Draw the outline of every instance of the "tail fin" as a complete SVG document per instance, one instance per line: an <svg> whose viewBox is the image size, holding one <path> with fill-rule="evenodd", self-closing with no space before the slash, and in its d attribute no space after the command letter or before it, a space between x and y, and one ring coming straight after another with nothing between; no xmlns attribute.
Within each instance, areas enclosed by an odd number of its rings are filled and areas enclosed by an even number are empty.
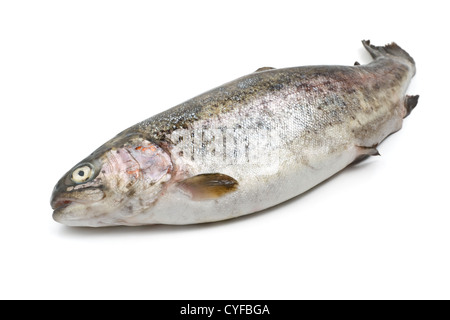
<svg viewBox="0 0 450 320"><path fill-rule="evenodd" d="M362 42L365 48L371 55L375 60L379 57L391 56L400 57L408 60L412 65L416 65L412 57L404 50L394 42L385 46L375 46L370 44L370 40L363 40Z"/></svg>
<svg viewBox="0 0 450 320"><path fill-rule="evenodd" d="M411 95L406 95L404 102L406 113L404 117L405 118L407 117L416 106L418 102L419 96L420 95L409 96Z"/></svg>

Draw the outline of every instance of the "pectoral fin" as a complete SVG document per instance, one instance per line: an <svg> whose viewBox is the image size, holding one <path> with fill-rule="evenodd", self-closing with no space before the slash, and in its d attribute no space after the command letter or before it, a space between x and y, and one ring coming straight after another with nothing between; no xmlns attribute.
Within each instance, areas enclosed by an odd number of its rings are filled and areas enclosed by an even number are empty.
<svg viewBox="0 0 450 320"><path fill-rule="evenodd" d="M221 197L236 190L238 186L238 182L230 176L224 174L216 173L211 173L209 174L202 174L191 177L184 180L178 183L178 187L186 193L190 195L193 200L199 201L203 200L216 199Z"/></svg>

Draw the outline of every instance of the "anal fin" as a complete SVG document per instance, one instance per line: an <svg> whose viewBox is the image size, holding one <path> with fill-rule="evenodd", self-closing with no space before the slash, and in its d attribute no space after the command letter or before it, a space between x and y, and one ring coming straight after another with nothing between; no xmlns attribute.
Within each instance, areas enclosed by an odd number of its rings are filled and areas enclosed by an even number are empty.
<svg viewBox="0 0 450 320"><path fill-rule="evenodd" d="M362 146L356 146L358 153L358 154L354 160L350 165L353 165L359 163L363 161L371 156L380 156L380 154L378 150L376 149L377 145L375 145L373 146L368 147Z"/></svg>

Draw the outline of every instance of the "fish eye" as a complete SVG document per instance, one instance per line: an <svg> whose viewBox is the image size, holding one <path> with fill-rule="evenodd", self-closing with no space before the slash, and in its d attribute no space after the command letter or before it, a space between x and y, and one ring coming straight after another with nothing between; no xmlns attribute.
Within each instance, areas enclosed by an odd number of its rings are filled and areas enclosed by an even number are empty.
<svg viewBox="0 0 450 320"><path fill-rule="evenodd" d="M93 169L88 165L82 165L74 170L72 173L71 180L76 183L81 183L85 182L91 178L93 174Z"/></svg>

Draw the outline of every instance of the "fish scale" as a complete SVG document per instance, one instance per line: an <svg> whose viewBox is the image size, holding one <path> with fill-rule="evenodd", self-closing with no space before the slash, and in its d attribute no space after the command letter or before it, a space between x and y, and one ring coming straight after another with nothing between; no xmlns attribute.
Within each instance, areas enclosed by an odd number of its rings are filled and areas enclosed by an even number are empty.
<svg viewBox="0 0 450 320"><path fill-rule="evenodd" d="M265 209L303 193L353 163L372 155L379 155L375 147L387 137L401 128L403 120L417 104L418 96L406 96L406 90L415 72L415 63L408 53L394 43L381 47L372 46L369 41L363 41L364 46L375 59L367 65L341 66L312 66L277 69L267 67L213 89L128 128L103 145L67 172L56 185L52 195L53 219L69 226L94 226L161 224L188 224L210 222L233 218ZM83 166L91 168L89 179L74 179L73 175ZM130 158L132 169L123 161L110 162L120 156Z"/></svg>

